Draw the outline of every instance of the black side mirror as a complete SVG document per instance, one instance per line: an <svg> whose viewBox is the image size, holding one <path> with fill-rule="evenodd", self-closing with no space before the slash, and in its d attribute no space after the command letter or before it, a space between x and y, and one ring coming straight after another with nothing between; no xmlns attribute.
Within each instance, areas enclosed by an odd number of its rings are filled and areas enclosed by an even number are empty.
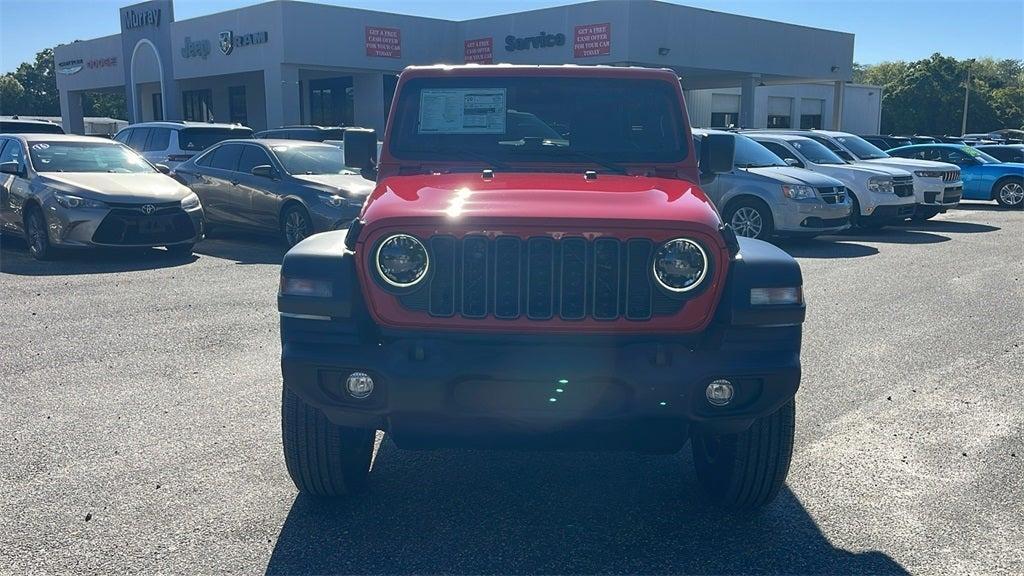
<svg viewBox="0 0 1024 576"><path fill-rule="evenodd" d="M268 165L259 165L251 168L251 174L255 176L273 179L276 177L276 171L272 166Z"/></svg>
<svg viewBox="0 0 1024 576"><path fill-rule="evenodd" d="M161 173L164 174L168 174L170 173L170 169L167 165L161 164L155 164L155 168Z"/></svg>
<svg viewBox="0 0 1024 576"><path fill-rule="evenodd" d="M375 130L363 128L350 128L345 130L344 137L344 151L345 165L355 168L359 168L364 176L370 179L375 179L377 159L377 134Z"/></svg>
<svg viewBox="0 0 1024 576"><path fill-rule="evenodd" d="M8 162L0 163L0 173L13 175L17 176L21 176L22 174L21 168L19 163L15 161L10 161Z"/></svg>
<svg viewBox="0 0 1024 576"><path fill-rule="evenodd" d="M735 136L727 134L708 134L702 140L702 168L704 172L715 174L729 173L733 169L735 153Z"/></svg>

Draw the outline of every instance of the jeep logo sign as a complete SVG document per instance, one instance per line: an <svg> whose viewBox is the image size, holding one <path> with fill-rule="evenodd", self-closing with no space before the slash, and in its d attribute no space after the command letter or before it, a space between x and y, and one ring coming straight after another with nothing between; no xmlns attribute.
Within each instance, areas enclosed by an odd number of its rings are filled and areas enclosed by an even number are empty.
<svg viewBox="0 0 1024 576"><path fill-rule="evenodd" d="M190 37L185 37L184 41L184 45L181 49L181 56L186 59L198 57L206 60L211 51L211 45L210 41L205 39L196 41L192 41Z"/></svg>
<svg viewBox="0 0 1024 576"><path fill-rule="evenodd" d="M510 52L541 48L560 46L565 45L566 40L566 36L561 33L550 35L542 31L539 35L531 37L525 37L519 38L513 35L509 35L505 39L506 44L505 49Z"/></svg>
<svg viewBox="0 0 1024 576"><path fill-rule="evenodd" d="M123 28L127 30L149 26L159 27L161 20L161 9L157 8L158 9L140 10L128 9L123 16Z"/></svg>

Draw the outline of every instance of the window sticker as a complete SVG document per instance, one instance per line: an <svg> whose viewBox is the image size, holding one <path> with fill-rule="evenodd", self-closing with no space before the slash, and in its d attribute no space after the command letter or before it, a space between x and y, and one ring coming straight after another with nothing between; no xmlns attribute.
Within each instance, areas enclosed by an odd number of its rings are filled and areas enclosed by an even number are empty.
<svg viewBox="0 0 1024 576"><path fill-rule="evenodd" d="M506 130L506 88L481 88L479 89L425 89L421 91L420 100L418 134L504 134Z"/></svg>
<svg viewBox="0 0 1024 576"><path fill-rule="evenodd" d="M974 157L979 157L980 155L978 151L973 148L969 147L965 147L961 149L963 152L969 156Z"/></svg>
<svg viewBox="0 0 1024 576"><path fill-rule="evenodd" d="M38 150L44 150L49 148L49 144L45 143L37 143L32 146L33 149Z"/></svg>

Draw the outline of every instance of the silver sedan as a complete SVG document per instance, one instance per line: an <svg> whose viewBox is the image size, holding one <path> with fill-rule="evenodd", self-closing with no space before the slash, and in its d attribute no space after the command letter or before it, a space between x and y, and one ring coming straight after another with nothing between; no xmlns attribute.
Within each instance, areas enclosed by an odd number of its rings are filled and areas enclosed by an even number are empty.
<svg viewBox="0 0 1024 576"><path fill-rule="evenodd" d="M119 143L104 139L67 135L39 134L0 135L0 227L3 231L23 235L28 242L32 257L48 260L57 249L97 247L165 247L172 252L187 254L203 236L203 210L198 197L186 187L163 173L165 167L152 165L134 151Z"/></svg>

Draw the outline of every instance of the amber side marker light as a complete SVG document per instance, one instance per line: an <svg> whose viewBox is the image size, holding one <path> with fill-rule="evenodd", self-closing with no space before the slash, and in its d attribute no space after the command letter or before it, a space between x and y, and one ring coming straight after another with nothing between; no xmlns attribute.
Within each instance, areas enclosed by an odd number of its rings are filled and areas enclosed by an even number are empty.
<svg viewBox="0 0 1024 576"><path fill-rule="evenodd" d="M801 287L773 287L771 288L752 288L750 291L750 305L755 306L796 305L802 303L802 291Z"/></svg>

